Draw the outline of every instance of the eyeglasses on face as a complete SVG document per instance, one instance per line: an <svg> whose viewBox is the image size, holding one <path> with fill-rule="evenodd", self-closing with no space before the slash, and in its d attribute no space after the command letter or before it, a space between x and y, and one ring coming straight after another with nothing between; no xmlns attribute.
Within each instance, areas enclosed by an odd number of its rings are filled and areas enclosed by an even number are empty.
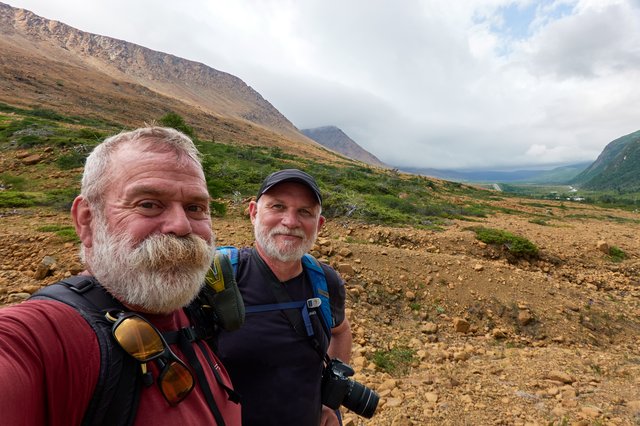
<svg viewBox="0 0 640 426"><path fill-rule="evenodd" d="M149 322L138 314L121 312L115 317L110 313L106 314L107 319L115 322L112 328L112 335L121 347L130 355L143 365L143 373L145 369L145 364L150 361L156 360L161 372L158 378L158 384L162 394L170 405L174 406L181 402L191 391L195 384L193 375L186 365L173 353L159 331Z"/></svg>

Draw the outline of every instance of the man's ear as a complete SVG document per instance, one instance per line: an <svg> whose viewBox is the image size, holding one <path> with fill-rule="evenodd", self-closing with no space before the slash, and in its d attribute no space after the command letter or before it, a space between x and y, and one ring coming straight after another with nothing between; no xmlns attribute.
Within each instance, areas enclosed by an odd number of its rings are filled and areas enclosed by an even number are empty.
<svg viewBox="0 0 640 426"><path fill-rule="evenodd" d="M319 220L318 218L318 222L317 231L319 232L324 224L326 219L325 218L324 216L320 215Z"/></svg>
<svg viewBox="0 0 640 426"><path fill-rule="evenodd" d="M76 232L84 247L90 248L92 245L92 228L93 214L87 201L81 196L77 196L74 201L71 210L71 212Z"/></svg>
<svg viewBox="0 0 640 426"><path fill-rule="evenodd" d="M249 208L248 206L249 212L249 214L252 224L255 224L255 222L257 211L257 202L255 201L250 201Z"/></svg>

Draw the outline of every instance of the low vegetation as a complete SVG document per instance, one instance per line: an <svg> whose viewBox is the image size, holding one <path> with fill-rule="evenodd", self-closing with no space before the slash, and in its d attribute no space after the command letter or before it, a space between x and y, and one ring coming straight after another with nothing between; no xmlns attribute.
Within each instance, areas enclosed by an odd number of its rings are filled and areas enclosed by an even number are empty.
<svg viewBox="0 0 640 426"><path fill-rule="evenodd" d="M60 237L63 241L68 242L79 242L79 238L78 238L74 228L75 227L63 225L46 225L40 227L35 230L42 232L53 233Z"/></svg>
<svg viewBox="0 0 640 426"><path fill-rule="evenodd" d="M408 347L397 347L387 350L379 350L374 352L372 358L373 363L380 369L389 373L399 375L406 374L409 370L416 357L415 350Z"/></svg>
<svg viewBox="0 0 640 426"><path fill-rule="evenodd" d="M209 140L199 140L190 126L177 114L170 112L158 119L160 124L176 128L192 136L203 157L203 166L208 179L209 190L213 198L212 211L219 216L225 215L228 204L236 204L255 194L265 176L278 169L295 167L305 170L316 177L325 195L323 214L328 217L346 217L373 223L407 225L436 229L445 224L447 219L483 217L492 212L493 208L478 201L471 203L452 203L447 196L452 193L471 196L473 200L481 200L488 192L466 185L451 182L437 183L425 177L400 175L397 171L377 169L354 163L332 164L322 163L283 152L280 148L216 143ZM69 171L75 174L75 182L69 180L68 185L76 185L86 157L93 147L108 135L120 131L120 127L64 116L54 112L40 109L25 110L0 104L0 112L8 112L12 115L0 115L0 150L20 150L39 153L46 149L52 154L49 161L60 171ZM0 199L0 207L13 208L43 205L55 205L65 209L75 195L73 190L55 192L42 190L48 176L37 177L37 165L32 167L35 175L27 178L8 173L0 174L0 184L5 190Z"/></svg>
<svg viewBox="0 0 640 426"><path fill-rule="evenodd" d="M173 127L191 135L203 156L203 165L213 199L211 207L216 216L224 216L229 205L238 205L247 198L255 194L265 176L278 169L295 167L305 170L316 177L325 196L323 214L328 217L343 217L370 223L413 226L417 228L440 229L450 219L476 220L498 211L488 201L510 197L508 191L523 195L507 185L507 192L500 194L457 182L438 181L420 176L408 176L393 170L386 170L346 161L342 163L324 163L290 154L276 147L252 146L198 139L193 128L178 114L169 111L157 120L163 125ZM8 171L0 174L0 208L15 208L48 205L66 209L76 194L81 169L90 150L108 135L122 131L122 125L88 118L67 116L41 108L23 109L0 103L0 151L25 151L30 154L47 153L45 160L18 173ZM63 184L66 188L53 191L47 188L51 166L70 173ZM516 252L531 248L510 242ZM546 219L532 219L541 225L546 225ZM513 212L501 208L501 212L509 214Z"/></svg>
<svg viewBox="0 0 640 426"><path fill-rule="evenodd" d="M512 256L516 258L534 258L538 256L539 251L537 246L526 238L519 236L503 230L483 227L473 227L469 229L474 231L478 240L490 245L498 246L504 249Z"/></svg>
<svg viewBox="0 0 640 426"><path fill-rule="evenodd" d="M616 262L622 262L627 256L625 252L623 250L616 246L611 246L609 249L609 257L611 261Z"/></svg>

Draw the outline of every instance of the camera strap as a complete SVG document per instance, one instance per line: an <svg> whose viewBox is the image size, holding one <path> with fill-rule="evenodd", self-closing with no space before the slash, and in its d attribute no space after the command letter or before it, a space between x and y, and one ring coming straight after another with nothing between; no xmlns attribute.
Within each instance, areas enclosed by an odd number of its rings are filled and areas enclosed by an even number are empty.
<svg viewBox="0 0 640 426"><path fill-rule="evenodd" d="M309 334L308 327L311 327L309 316L309 311L307 302L293 302L282 282L277 279L271 270L265 263L254 248L251 254L255 262L258 266L269 285L273 293L277 303L272 305L270 310L280 309L286 316L294 330L299 334L308 337L311 344L314 349L319 355L321 359L325 360L326 354L323 350L320 343L312 331ZM251 306L246 306L246 313L252 313ZM271 305L262 305L266 307ZM262 309L263 311L268 309Z"/></svg>

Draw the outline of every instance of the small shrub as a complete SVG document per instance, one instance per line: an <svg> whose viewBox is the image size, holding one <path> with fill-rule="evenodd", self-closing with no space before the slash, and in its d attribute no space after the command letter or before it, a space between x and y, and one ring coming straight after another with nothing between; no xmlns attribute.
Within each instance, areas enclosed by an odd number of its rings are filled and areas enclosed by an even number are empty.
<svg viewBox="0 0 640 426"><path fill-rule="evenodd" d="M609 257L611 261L616 262L622 262L626 257L626 253L621 249L615 246L611 246L609 249Z"/></svg>
<svg viewBox="0 0 640 426"><path fill-rule="evenodd" d="M517 258L537 257L539 252L537 246L527 239L523 237L515 235L506 231L496 229L481 227L471 228L476 234L477 239L487 244L495 245L499 245L507 249L510 254Z"/></svg>
<svg viewBox="0 0 640 426"><path fill-rule="evenodd" d="M83 128L78 131L78 137L84 139L86 139L99 142L100 141L104 138L104 134L101 132L97 130L89 128Z"/></svg>
<svg viewBox="0 0 640 426"><path fill-rule="evenodd" d="M27 112L29 115L41 118L43 118L55 121L64 121L66 117L52 110L47 109L43 108L36 108Z"/></svg>
<svg viewBox="0 0 640 426"><path fill-rule="evenodd" d="M170 127L182 132L191 138L195 138L195 133L193 128L186 124L183 117L174 112L169 112L159 119L159 123L166 127Z"/></svg>
<svg viewBox="0 0 640 426"><path fill-rule="evenodd" d="M373 355L373 361L376 366L382 370L392 374L404 374L408 371L415 358L415 352L413 349L406 347L398 347L392 349L375 351Z"/></svg>
<svg viewBox="0 0 640 426"><path fill-rule="evenodd" d="M16 176L9 173L0 173L0 184L2 184L6 187L10 188L16 191L23 191L25 188L27 183L25 178L21 176Z"/></svg>
<svg viewBox="0 0 640 426"><path fill-rule="evenodd" d="M50 206L57 210L62 211L69 211L72 205L73 201L78 194L76 188L68 188L64 189L57 189L48 191L46 195L46 200L40 204Z"/></svg>
<svg viewBox="0 0 640 426"><path fill-rule="evenodd" d="M227 209L226 205L222 202L215 201L211 201L210 204L210 208L212 216L217 217L224 217L226 214Z"/></svg>
<svg viewBox="0 0 640 426"><path fill-rule="evenodd" d="M87 155L76 151L72 151L67 154L61 156L56 159L56 164L59 168L63 170L67 170L76 168L83 167Z"/></svg>

